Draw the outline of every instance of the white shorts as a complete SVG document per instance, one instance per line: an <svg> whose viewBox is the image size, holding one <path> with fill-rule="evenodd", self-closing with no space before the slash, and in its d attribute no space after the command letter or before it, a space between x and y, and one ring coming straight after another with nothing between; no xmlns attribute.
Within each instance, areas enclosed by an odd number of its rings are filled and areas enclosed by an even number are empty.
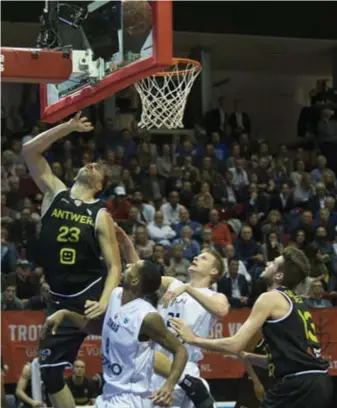
<svg viewBox="0 0 337 408"><path fill-rule="evenodd" d="M187 396L185 392L181 387L177 385L174 390L173 398L173 402L170 408L194 408L194 404L192 402ZM200 377L200 372L199 368L197 364L188 362L182 376L182 378L187 374L196 377ZM164 378L156 374L152 377L151 386L151 391L153 392L157 390L166 382ZM152 408L159 407L152 404Z"/></svg>
<svg viewBox="0 0 337 408"><path fill-rule="evenodd" d="M95 408L151 408L152 404L150 400L146 397L137 396L129 393L120 394L113 397L108 400L103 400L101 395L97 398L95 404Z"/></svg>

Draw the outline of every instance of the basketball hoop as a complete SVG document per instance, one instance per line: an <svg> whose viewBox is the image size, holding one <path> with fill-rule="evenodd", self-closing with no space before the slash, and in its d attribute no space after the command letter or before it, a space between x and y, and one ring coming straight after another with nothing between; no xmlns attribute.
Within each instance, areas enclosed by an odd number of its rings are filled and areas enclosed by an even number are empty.
<svg viewBox="0 0 337 408"><path fill-rule="evenodd" d="M172 129L184 127L182 122L188 96L195 80L201 71L201 64L197 61L189 59L177 58L172 60L172 65L168 68L153 75L146 77L134 84L141 99L142 105L142 111L141 120L137 126L148 129L155 128L159 129L162 128Z"/></svg>

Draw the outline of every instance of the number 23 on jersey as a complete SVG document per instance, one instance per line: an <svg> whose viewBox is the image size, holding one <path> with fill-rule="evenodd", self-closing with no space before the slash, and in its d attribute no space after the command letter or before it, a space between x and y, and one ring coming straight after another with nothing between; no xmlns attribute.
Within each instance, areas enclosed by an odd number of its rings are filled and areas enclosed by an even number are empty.
<svg viewBox="0 0 337 408"><path fill-rule="evenodd" d="M74 243L79 242L80 238L80 229L76 227L60 226L57 237L57 242L62 243ZM73 248L62 247L60 251L60 263L66 265L72 265L76 263L76 250Z"/></svg>

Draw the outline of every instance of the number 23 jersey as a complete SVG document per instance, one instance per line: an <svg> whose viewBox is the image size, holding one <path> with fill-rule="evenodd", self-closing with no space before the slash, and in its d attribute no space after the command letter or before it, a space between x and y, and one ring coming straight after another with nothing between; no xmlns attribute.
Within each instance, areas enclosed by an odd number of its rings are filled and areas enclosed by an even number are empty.
<svg viewBox="0 0 337 408"><path fill-rule="evenodd" d="M174 302L165 308L159 303L157 309L159 313L162 317L166 325L170 328L169 319L174 317L179 318L189 325L195 334L200 337L209 337L212 329L217 320L198 303L198 302L186 292L176 298ZM204 358L200 348L185 344L185 346L188 352L188 361L196 363ZM174 280L169 286L167 290L170 291L184 284L178 280ZM206 295L212 296L215 292L207 288L198 288L197 290ZM160 351L167 355L167 351L163 350L159 345L156 345L156 351Z"/></svg>
<svg viewBox="0 0 337 408"><path fill-rule="evenodd" d="M104 210L104 204L100 199L89 203L70 197L70 190L64 190L57 194L42 218L42 224L39 239L39 246L41 257L41 263L44 269L46 279L52 293L65 296L70 296L80 294L100 280L105 274L105 266L102 258L96 230L97 219L100 211Z"/></svg>

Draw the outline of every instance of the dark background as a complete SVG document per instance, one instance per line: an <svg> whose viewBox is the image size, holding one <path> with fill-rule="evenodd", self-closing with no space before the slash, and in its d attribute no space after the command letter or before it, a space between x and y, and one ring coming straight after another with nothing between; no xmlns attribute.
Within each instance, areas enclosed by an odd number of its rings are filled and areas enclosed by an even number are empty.
<svg viewBox="0 0 337 408"><path fill-rule="evenodd" d="M312 2L258 2L192 1L174 1L174 30L181 31L197 31L206 32L272 36L327 39L337 39L337 2L333 1L329 2L320 1ZM1 1L2 21L23 22L37 22L44 6L44 1ZM79 4L88 2L71 2Z"/></svg>

